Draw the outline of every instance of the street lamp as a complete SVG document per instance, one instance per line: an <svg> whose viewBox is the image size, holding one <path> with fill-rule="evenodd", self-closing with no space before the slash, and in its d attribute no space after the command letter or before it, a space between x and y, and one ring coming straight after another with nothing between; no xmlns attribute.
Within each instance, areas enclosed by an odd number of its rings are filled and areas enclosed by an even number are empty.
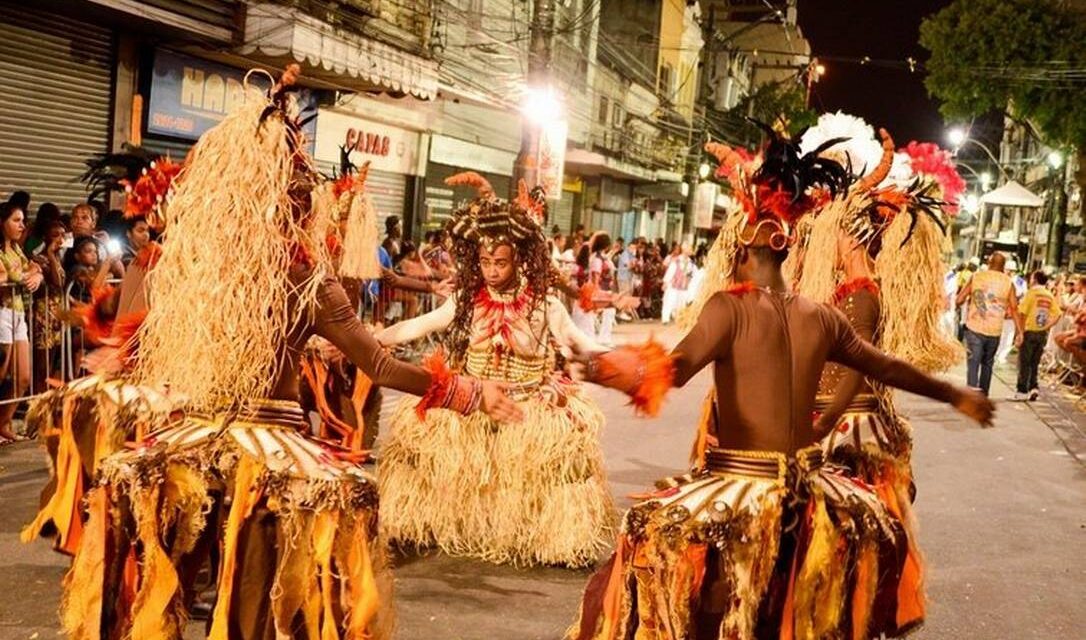
<svg viewBox="0 0 1086 640"><path fill-rule="evenodd" d="M1005 181L1010 181L1010 178L993 152L983 143L969 136L967 131L960 127L953 127L947 133L947 140L954 149L955 155L966 144L970 143L980 148L984 151L999 170L1002 177Z"/></svg>
<svg viewBox="0 0 1086 640"><path fill-rule="evenodd" d="M707 179L711 171L711 166L707 163L702 162L698 169L698 173L699 177L703 180Z"/></svg>
<svg viewBox="0 0 1086 640"><path fill-rule="evenodd" d="M1062 167L1064 160L1062 153L1059 151L1053 151L1048 154L1047 159L1048 164L1054 169L1058 169Z"/></svg>
<svg viewBox="0 0 1086 640"><path fill-rule="evenodd" d="M978 176L981 184L982 190L985 192L989 191L992 180L992 176L990 172L984 171Z"/></svg>
<svg viewBox="0 0 1086 640"><path fill-rule="evenodd" d="M964 130L959 127L956 127L949 130L947 136L948 142L955 147L960 147L966 141L967 135Z"/></svg>
<svg viewBox="0 0 1086 640"><path fill-rule="evenodd" d="M960 208L967 213L972 214L976 214L980 207L980 201L976 194L969 194L960 200Z"/></svg>

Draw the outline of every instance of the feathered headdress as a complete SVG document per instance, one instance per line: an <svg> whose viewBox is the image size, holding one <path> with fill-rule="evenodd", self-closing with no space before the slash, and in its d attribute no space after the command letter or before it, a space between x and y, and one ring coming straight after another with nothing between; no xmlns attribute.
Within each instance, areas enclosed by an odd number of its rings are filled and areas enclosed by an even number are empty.
<svg viewBox="0 0 1086 640"><path fill-rule="evenodd" d="M800 150L805 153L810 153L830 140L841 140L823 153L823 156L835 159L859 177L872 173L881 162L883 150L876 137L874 128L861 118L838 111L821 115L816 124L803 132L800 138Z"/></svg>
<svg viewBox="0 0 1086 640"><path fill-rule="evenodd" d="M112 191L123 191L126 195L124 214L126 218L145 217L153 227L161 228L162 211L174 186L174 181L183 169L183 165L172 161L167 157L158 157L143 148L126 144L122 152L98 154L85 161L88 170L81 176L89 190L89 201L107 196Z"/></svg>
<svg viewBox="0 0 1086 640"><path fill-rule="evenodd" d="M943 211L949 216L956 215L958 208L958 200L966 188L966 184L958 172L951 153L934 143L924 143L913 141L904 146L903 152L908 156L910 168L914 176L922 182L933 182L938 188L927 190L930 196L941 199Z"/></svg>
<svg viewBox="0 0 1086 640"><path fill-rule="evenodd" d="M824 203L847 191L852 178L838 161L817 155L843 141L840 137L824 140L807 153L801 151L799 144L760 124L769 136L769 141L757 155L719 143L708 143L704 149L716 158L719 164L715 176L728 182L734 199L739 203L738 209L728 217L706 259L704 286L700 287L693 303L680 313L680 325L686 328L692 326L708 299L731 282L734 269L734 258L739 246L768 246L779 251L785 251L796 242L796 223Z"/></svg>
<svg viewBox="0 0 1086 640"><path fill-rule="evenodd" d="M746 244L759 243L760 229L768 228L770 245L779 250L784 249L793 241L791 227L801 217L813 211L822 203L848 188L850 175L838 161L818 155L844 140L840 138L825 140L809 152L802 152L798 143L783 136L767 126L757 123L768 133L769 141L757 155L716 143L708 143L705 150L717 158L719 165L716 176L730 183L733 196L745 215L747 231L740 239Z"/></svg>

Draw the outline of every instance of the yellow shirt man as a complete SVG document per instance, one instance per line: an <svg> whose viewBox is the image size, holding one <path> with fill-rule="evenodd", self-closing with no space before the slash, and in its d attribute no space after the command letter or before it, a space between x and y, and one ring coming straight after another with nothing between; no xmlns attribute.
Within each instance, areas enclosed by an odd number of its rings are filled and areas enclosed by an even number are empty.
<svg viewBox="0 0 1086 640"><path fill-rule="evenodd" d="M1030 332L1046 331L1054 326L1062 313L1058 300L1044 285L1034 285L1028 290L1019 306L1019 310L1023 317L1025 331Z"/></svg>

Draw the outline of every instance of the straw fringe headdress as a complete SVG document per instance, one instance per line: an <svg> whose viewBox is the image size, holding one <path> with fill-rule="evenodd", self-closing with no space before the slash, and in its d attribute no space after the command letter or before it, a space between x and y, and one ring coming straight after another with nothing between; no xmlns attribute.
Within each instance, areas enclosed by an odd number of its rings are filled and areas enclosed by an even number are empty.
<svg viewBox="0 0 1086 640"><path fill-rule="evenodd" d="M815 216L802 250L803 260L798 285L799 293L819 302L831 302L839 285L844 284L838 272L838 236L843 229L857 242L857 250L866 251L874 260L873 271L879 283L881 312L879 331L881 349L927 371L944 370L962 358L961 346L939 329L939 320L943 310L943 278L946 268L942 258L948 243L940 216L941 201L933 196L933 182L916 178L906 187L894 185L901 180L900 161L896 165L893 140L882 129L883 157L873 172L853 185L845 197L830 202ZM894 166L900 167L894 181L886 182Z"/></svg>
<svg viewBox="0 0 1086 640"><path fill-rule="evenodd" d="M366 163L357 173L342 175L333 188L336 204L337 216L342 235L341 260L338 271L340 276L348 279L369 280L380 278L381 272L378 260L379 233L377 221L377 212L364 188L370 164Z"/></svg>
<svg viewBox="0 0 1086 640"><path fill-rule="evenodd" d="M272 92L272 98L256 99L246 91L246 102L198 140L177 183L165 214L166 228L159 265L148 277L149 312L140 332L141 357L135 373L138 382L164 384L188 398L192 409L211 411L226 409L269 394L281 368L283 340L313 307L320 282L328 272L329 263L326 240L331 217L330 188L314 192L318 179L303 148L293 97L288 93L297 73L291 68ZM291 271L302 265L305 276L300 282L291 278Z"/></svg>

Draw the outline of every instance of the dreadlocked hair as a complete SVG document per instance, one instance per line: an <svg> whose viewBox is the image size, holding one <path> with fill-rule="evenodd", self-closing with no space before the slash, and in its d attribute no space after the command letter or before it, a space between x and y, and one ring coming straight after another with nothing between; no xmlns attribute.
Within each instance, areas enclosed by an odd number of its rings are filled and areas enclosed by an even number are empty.
<svg viewBox="0 0 1086 640"><path fill-rule="evenodd" d="M476 297L486 286L481 271L479 249L483 246L509 246L513 249L516 272L513 277L518 279L530 297L529 314L544 307L549 290L556 282L558 275L553 268L546 239L529 212L520 207L490 196L476 199L449 222L446 229L453 241L452 253L457 265L458 281L454 319L448 329L446 342L455 367L462 365L470 342ZM494 226L474 225L478 232L465 234L456 232L457 224L462 217L468 215L495 220L504 217L508 223ZM504 233L512 227L531 230L526 233ZM547 336L539 336L539 340L544 340Z"/></svg>

